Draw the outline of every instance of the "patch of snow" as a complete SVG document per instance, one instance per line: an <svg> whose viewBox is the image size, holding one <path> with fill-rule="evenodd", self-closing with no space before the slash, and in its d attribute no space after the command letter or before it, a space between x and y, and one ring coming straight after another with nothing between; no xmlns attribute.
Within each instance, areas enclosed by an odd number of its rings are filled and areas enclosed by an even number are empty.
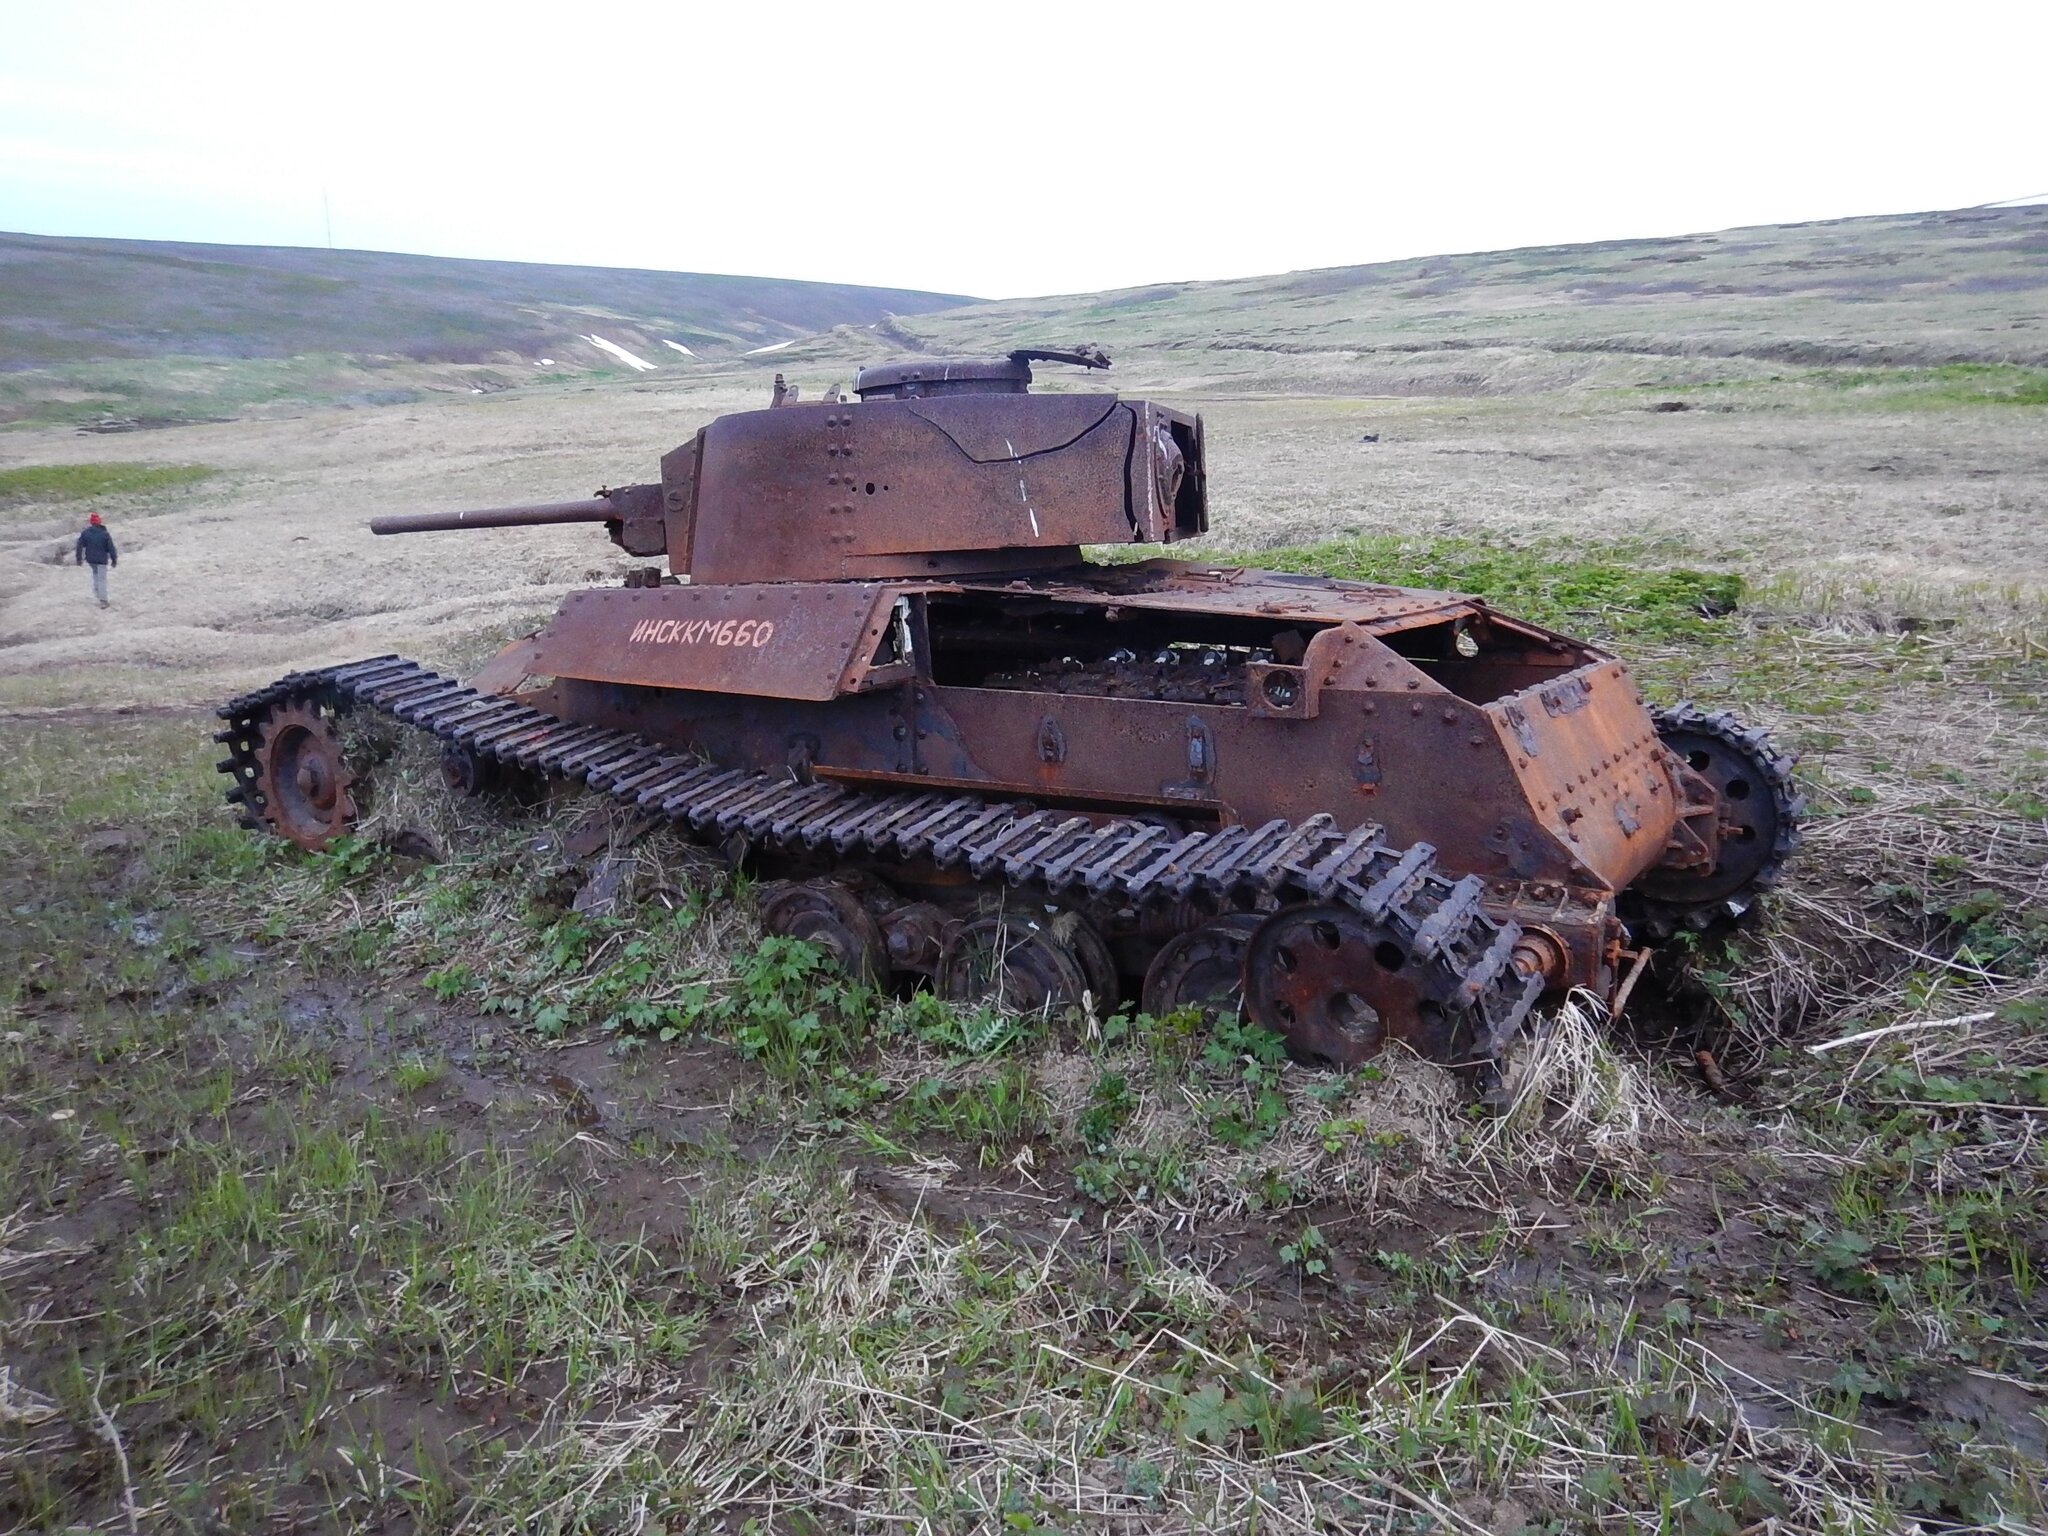
<svg viewBox="0 0 2048 1536"><path fill-rule="evenodd" d="M654 371L656 365L648 362L621 346L602 337L593 334L581 336L581 339L606 352L638 371Z"/></svg>
<svg viewBox="0 0 2048 1536"><path fill-rule="evenodd" d="M661 344L684 356L694 357L695 355L690 348L675 341L663 338Z"/></svg>
<svg viewBox="0 0 2048 1536"><path fill-rule="evenodd" d="M555 366L555 360L550 358L540 358L538 361L540 366L545 367L550 367Z"/></svg>
<svg viewBox="0 0 2048 1536"><path fill-rule="evenodd" d="M796 339L792 339L751 350L743 355L759 355L777 352L793 345Z"/></svg>

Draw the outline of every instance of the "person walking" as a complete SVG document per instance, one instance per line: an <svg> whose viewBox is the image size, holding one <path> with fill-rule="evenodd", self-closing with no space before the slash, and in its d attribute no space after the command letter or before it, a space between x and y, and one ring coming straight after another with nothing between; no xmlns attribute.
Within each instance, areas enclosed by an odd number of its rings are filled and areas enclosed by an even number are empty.
<svg viewBox="0 0 2048 1536"><path fill-rule="evenodd" d="M99 514L92 513L88 524L78 537L75 548L75 563L89 565L93 593L102 609L109 606L108 587L108 569L118 561L115 545Z"/></svg>

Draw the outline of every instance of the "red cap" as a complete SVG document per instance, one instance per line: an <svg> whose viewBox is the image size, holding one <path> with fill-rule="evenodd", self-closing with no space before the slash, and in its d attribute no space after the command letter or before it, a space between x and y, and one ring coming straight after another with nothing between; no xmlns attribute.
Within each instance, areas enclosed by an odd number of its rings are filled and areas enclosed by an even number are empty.
<svg viewBox="0 0 2048 1536"><path fill-rule="evenodd" d="M89 515L89 523L96 525L100 524L102 520L99 514L95 513Z"/></svg>

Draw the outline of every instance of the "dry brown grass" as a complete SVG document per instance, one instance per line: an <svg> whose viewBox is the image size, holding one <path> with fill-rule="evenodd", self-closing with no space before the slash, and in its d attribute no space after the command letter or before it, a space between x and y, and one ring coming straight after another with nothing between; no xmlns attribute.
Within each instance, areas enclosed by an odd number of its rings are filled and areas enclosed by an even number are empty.
<svg viewBox="0 0 2048 1536"><path fill-rule="evenodd" d="M0 531L0 708L205 700L295 668L390 650L463 666L544 619L567 590L616 578L633 564L589 527L372 539L363 525L376 513L585 496L596 485L652 475L657 457L716 413L765 404L765 374L735 370L679 382L592 385L96 439L17 429L0 439L5 464L150 459L217 464L223 475L164 504L106 508L124 553L108 614L91 607L83 573L64 564L79 508L28 509ZM1725 564L1783 584L1783 602L1812 611L1860 613L1888 605L1944 614L2005 614L2037 626L2048 563L2048 446L2034 409L1848 410L1801 398L1730 412L1647 413L1633 396L1569 392L1487 399L1225 398L1205 394L1193 371L1168 381L1209 420L1216 529L1207 547L1251 550L1366 531L1566 546L1624 544L1649 560Z"/></svg>

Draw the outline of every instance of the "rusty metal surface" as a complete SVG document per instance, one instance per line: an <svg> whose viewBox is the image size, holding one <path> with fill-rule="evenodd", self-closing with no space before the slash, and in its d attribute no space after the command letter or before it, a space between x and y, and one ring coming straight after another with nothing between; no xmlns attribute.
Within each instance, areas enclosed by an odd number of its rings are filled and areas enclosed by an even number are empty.
<svg viewBox="0 0 2048 1536"><path fill-rule="evenodd" d="M267 823L276 833L303 848L318 850L349 829L358 813L353 795L354 775L346 761L331 717L313 700L296 700L249 724L235 744L234 754L220 766L237 779L227 798L242 808L246 824Z"/></svg>
<svg viewBox="0 0 2048 1536"><path fill-rule="evenodd" d="M960 581L958 589L1012 598L1027 592L1050 601L1068 601L1166 613L1219 613L1326 624L1357 623L1379 634L1488 611L1483 601L1459 594L1314 578L1247 568L1164 559L1114 566L1095 566L1002 582ZM1555 637L1570 654L1593 654L1577 643Z"/></svg>
<svg viewBox="0 0 2048 1536"><path fill-rule="evenodd" d="M801 412L745 413L720 419L704 431L697 482L696 531L688 563L694 579L709 583L843 578L877 557L894 557L898 575L938 569L944 553L1033 546L1049 549L1131 536L1118 491L1131 432L1130 417L1106 397L1031 400L1033 420L1011 423L1026 440L1020 454L1049 453L1051 457L998 466L976 461L916 409L949 406L956 415L985 402L973 399L879 403ZM1022 399L992 401L1009 415ZM905 554L928 563L903 566Z"/></svg>
<svg viewBox="0 0 2048 1536"><path fill-rule="evenodd" d="M1188 927L1168 938L1151 959L1145 974L1141 999L1143 1010L1157 1018L1188 1008L1235 1018L1244 1008L1245 955L1252 935L1262 922L1255 914L1232 914Z"/></svg>
<svg viewBox="0 0 2048 1536"><path fill-rule="evenodd" d="M1486 909L1498 918L1516 923L1521 929L1532 972L1544 974L1548 988L1581 987L1602 997L1610 993L1615 979L1619 932L1615 919L1615 892L1591 887L1575 887L1548 880L1513 881L1505 879L1488 881Z"/></svg>
<svg viewBox="0 0 2048 1536"><path fill-rule="evenodd" d="M1423 967L1411 965L1408 947L1391 939L1389 929L1343 907L1311 903L1276 912L1252 935L1245 961L1247 1009L1253 1019L1282 1036L1296 1059L1351 1067L1377 1054L1391 1040L1400 1038L1425 1057L1451 1063L1463 1060L1471 1048L1428 995Z"/></svg>
<svg viewBox="0 0 2048 1536"><path fill-rule="evenodd" d="M1244 648L1195 648L1085 662L1058 655L1072 632L1055 628L1039 642L1059 659L954 684L931 681L946 649L988 640L957 617L946 630L925 621L925 598L983 591L1031 617L1040 590L833 583L637 589L574 594L529 651L492 670L632 687L562 696L561 708L738 763L791 762L840 781L926 783L1027 795L1082 810L1157 808L1219 824L1330 814L1341 828L1376 820L1399 840L1430 840L1455 867L1489 876L1621 888L1666 859L1679 808L1668 757L1623 668L1568 642L1530 642L1511 632L1502 651L1417 657L1394 652L1372 628L1391 609L1400 636L1413 635L1406 602L1342 610L1362 617L1281 646L1298 664L1246 660ZM1117 597L1065 587L1059 602L1097 623L1112 609L1145 612ZM1475 609L1431 596L1417 601L1443 625ZM1024 634L999 607L984 614L996 634ZM1519 681L1525 685L1499 700L1460 697ZM836 700L835 708L784 708L780 701ZM1234 610L1278 626L1254 601Z"/></svg>
<svg viewBox="0 0 2048 1536"><path fill-rule="evenodd" d="M607 497L597 496L581 500L433 513L401 514L378 517L370 522L371 533L378 535L595 522L600 523L616 519L620 514Z"/></svg>
<svg viewBox="0 0 2048 1536"><path fill-rule="evenodd" d="M1617 889L1665 859L1679 796L1668 755L1625 667L1604 661L1483 706L1497 741L1511 760L1519 785L1539 827L1569 848L1577 861Z"/></svg>
<svg viewBox="0 0 2048 1536"><path fill-rule="evenodd" d="M1033 377L1028 359L1016 354L1003 357L958 359L914 358L859 369L852 388L864 401L891 398L901 399L974 393L1024 395Z"/></svg>
<svg viewBox="0 0 2048 1536"><path fill-rule="evenodd" d="M693 455L663 464L671 564L707 584L936 575L1072 564L1082 544L1169 542L1207 527L1196 419L1146 402L1094 394L1051 396L969 394L739 413L720 418L701 432Z"/></svg>
<svg viewBox="0 0 2048 1536"><path fill-rule="evenodd" d="M864 399L925 397L950 394L1024 394L1033 378L1031 361L1049 361L1075 365L1088 369L1108 369L1111 359L1098 347L1084 346L1069 349L1019 348L999 357L951 358L909 358L858 370L853 391Z"/></svg>
<svg viewBox="0 0 2048 1536"><path fill-rule="evenodd" d="M1028 351L997 359L897 363L862 374L868 399L797 405L795 392L780 382L770 408L721 416L662 459L660 484L620 487L584 501L378 518L372 531L385 534L587 521L608 523L613 539L633 555L668 555L672 572L708 584L936 577L1043 570L1076 564L1083 544L1168 543L1206 530L1206 474L1200 419L1153 403L1106 394L1028 395L1031 356L1106 367L1100 352L1084 348L1066 352Z"/></svg>
<svg viewBox="0 0 2048 1536"><path fill-rule="evenodd" d="M388 515L371 520L371 533L379 535L592 523L608 524L611 538L630 553L645 556L661 555L667 546L663 528L662 486L649 484L607 489L583 500L444 512Z"/></svg>
<svg viewBox="0 0 2048 1536"><path fill-rule="evenodd" d="M528 674L681 690L817 701L901 681L910 675L906 664L873 665L891 622L891 595L878 585L847 583L827 586L665 587L604 590L572 593L520 663Z"/></svg>

